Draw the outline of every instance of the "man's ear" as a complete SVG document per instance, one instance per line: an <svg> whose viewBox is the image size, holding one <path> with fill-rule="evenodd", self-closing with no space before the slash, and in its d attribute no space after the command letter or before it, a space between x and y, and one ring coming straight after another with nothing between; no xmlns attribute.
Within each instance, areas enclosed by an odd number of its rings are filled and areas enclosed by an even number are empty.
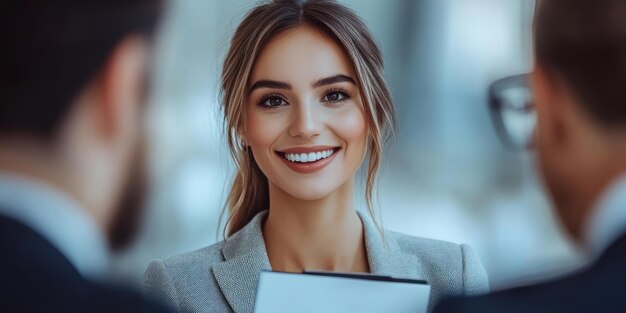
<svg viewBox="0 0 626 313"><path fill-rule="evenodd" d="M102 70L101 75L97 83L98 87L99 105L98 112L101 116L103 135L108 136L115 136L136 124L142 108L145 96L145 77L148 55L148 43L143 39L136 36L129 36L118 43L114 49Z"/></svg>
<svg viewBox="0 0 626 313"><path fill-rule="evenodd" d="M552 149L560 147L567 143L569 134L566 125L567 114L565 111L569 107L565 103L569 97L565 94L566 92L556 76L540 64L536 64L531 75L531 85L533 92L534 104L537 114L537 129L536 138L539 146L549 145Z"/></svg>

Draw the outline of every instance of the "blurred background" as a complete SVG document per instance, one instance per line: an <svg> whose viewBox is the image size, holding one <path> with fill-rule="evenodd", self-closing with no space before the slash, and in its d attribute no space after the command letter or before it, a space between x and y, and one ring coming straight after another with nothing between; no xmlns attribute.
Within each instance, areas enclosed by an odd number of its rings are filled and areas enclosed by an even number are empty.
<svg viewBox="0 0 626 313"><path fill-rule="evenodd" d="M492 288L497 289L533 281L545 275L556 275L579 264L579 254L564 236L542 191L541 183L534 170L532 153L506 150L500 143L492 126L486 101L486 91L489 83L501 77L529 71L532 65L531 25L534 2L530 0L345 0L340 2L354 9L364 20L377 40L386 60L386 76L392 90L399 119L397 139L388 151L379 184L382 221L385 228L410 234L472 245L489 273ZM220 217L233 169L222 134L222 126L217 95L221 64L234 30L245 14L257 2L244 0L173 0L162 33L155 61L155 81L152 93L151 134L152 197L140 237L131 249L115 257L113 276L140 285L144 269L151 260L206 246L222 239L224 225Z"/></svg>

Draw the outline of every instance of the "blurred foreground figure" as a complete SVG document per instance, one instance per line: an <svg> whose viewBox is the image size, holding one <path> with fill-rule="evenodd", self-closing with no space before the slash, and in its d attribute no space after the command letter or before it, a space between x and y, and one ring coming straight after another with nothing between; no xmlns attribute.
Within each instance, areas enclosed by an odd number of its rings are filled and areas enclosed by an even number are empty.
<svg viewBox="0 0 626 313"><path fill-rule="evenodd" d="M590 264L585 269L568 277L538 285L519 288L474 298L450 300L441 304L436 312L626 312L626 177L626 0L544 0L539 2L535 24L536 65L529 79L534 98L532 102L523 101L525 78L520 76L499 81L492 88L492 107L502 119L496 124L509 135L510 143L523 143L523 137L534 139L529 143L537 149L539 167L558 214L564 227L571 236L589 254ZM536 127L526 127L535 121Z"/></svg>
<svg viewBox="0 0 626 313"><path fill-rule="evenodd" d="M159 1L139 0L113 1L25 1L1 1L0 6L0 30L3 47L0 52L0 289L0 312L164 312L161 308L146 301L139 294L103 285L109 252L124 247L132 237L140 213L142 193L142 130L147 69L151 35L156 28L162 6Z"/></svg>

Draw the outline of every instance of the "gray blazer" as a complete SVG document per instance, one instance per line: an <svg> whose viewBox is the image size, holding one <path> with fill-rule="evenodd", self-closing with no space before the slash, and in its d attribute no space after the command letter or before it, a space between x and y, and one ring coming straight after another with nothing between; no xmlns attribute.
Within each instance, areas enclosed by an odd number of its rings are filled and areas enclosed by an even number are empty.
<svg viewBox="0 0 626 313"><path fill-rule="evenodd" d="M164 302L172 308L181 312L226 312L247 313L252 312L254 304L258 279L261 270L271 270L262 233L262 224L267 212L261 212L240 231L223 241L198 250L178 255L168 259L152 261L145 273L145 286L149 295ZM389 231L384 231L386 246L378 230L365 214L359 214L364 225L365 245L371 273L396 277L426 280L431 286L431 296L429 312L442 297L456 295L473 295L488 292L488 279L485 271L469 246L415 237Z"/></svg>

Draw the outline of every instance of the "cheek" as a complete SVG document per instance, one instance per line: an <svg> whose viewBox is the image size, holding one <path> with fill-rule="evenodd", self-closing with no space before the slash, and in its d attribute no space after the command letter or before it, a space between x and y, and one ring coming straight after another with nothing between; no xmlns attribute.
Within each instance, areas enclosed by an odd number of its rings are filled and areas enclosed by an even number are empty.
<svg viewBox="0 0 626 313"><path fill-rule="evenodd" d="M333 127L338 136L345 141L348 146L354 148L364 149L367 134L367 130L364 113L361 108L355 105L350 107L347 109L342 111L335 115L333 122Z"/></svg>
<svg viewBox="0 0 626 313"><path fill-rule="evenodd" d="M277 122L275 117L250 109L247 115L245 140L253 149L258 150L269 148L281 132L281 123Z"/></svg>

